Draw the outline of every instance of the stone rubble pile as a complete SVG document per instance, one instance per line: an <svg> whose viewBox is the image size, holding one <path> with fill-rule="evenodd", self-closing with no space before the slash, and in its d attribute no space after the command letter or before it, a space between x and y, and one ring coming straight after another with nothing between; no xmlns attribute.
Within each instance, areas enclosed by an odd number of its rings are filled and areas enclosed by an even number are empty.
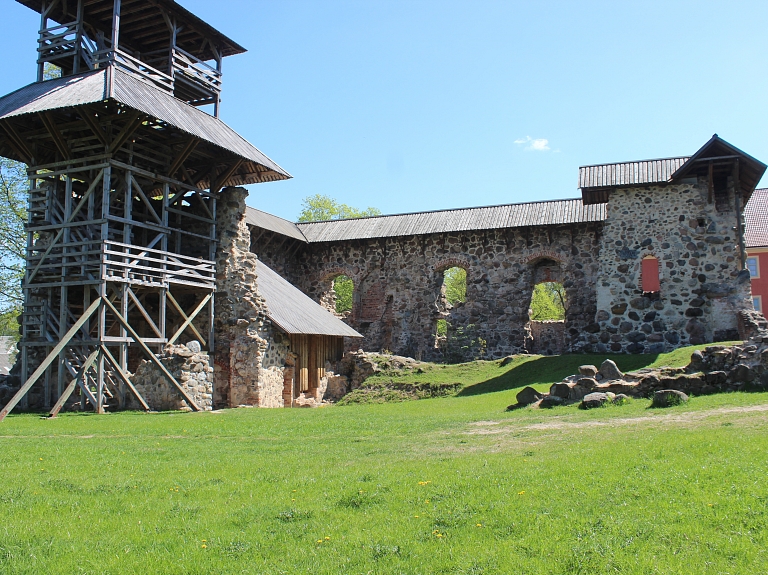
<svg viewBox="0 0 768 575"><path fill-rule="evenodd" d="M204 410L208 411L212 409L213 371L208 354L202 351L199 342L193 341L185 345L167 345L158 357L164 366L180 384L195 403ZM158 411L175 410L192 410L176 387L171 384L155 364L147 360L142 360L131 380L134 385L152 410ZM129 393L125 399L131 398L132 402L128 408L141 408L135 399Z"/></svg>
<svg viewBox="0 0 768 575"><path fill-rule="evenodd" d="M341 373L346 379L347 387L347 392L359 388L367 378L377 373L398 372L410 372L420 370L425 364L412 358L402 356L369 352L361 350L346 352L340 363Z"/></svg>
<svg viewBox="0 0 768 575"><path fill-rule="evenodd" d="M600 367L585 365L579 367L579 373L568 377L552 385L548 393L542 393L528 386L517 394L517 403L508 408L515 409L523 406L552 407L556 405L580 402L580 407L587 409L611 403L621 403L628 398L653 398L653 406L673 405L687 401L689 395L702 395L751 389L768 389L768 324L761 314L749 313L742 318L748 327L749 339L738 345L711 345L700 351L693 352L690 363L686 367L676 368L641 369L635 372L622 373L614 361L605 360Z"/></svg>

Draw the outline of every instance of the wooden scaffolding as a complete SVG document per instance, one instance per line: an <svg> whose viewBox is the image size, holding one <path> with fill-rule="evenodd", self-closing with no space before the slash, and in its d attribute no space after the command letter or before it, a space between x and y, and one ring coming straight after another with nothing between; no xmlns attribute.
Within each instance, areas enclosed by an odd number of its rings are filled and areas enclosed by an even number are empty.
<svg viewBox="0 0 768 575"><path fill-rule="evenodd" d="M77 389L82 403L100 413L109 407L122 407L131 393L145 410L150 408L132 384L128 375L142 357L154 362L194 410L200 409L155 356L166 344L197 339L205 351L213 352L214 297L216 280L216 199L224 186L285 179L290 176L219 120L189 105L213 104L218 115L221 57L244 50L170 0L79 0L75 2L19 1L41 13L38 82L0 99L0 155L27 163L30 182L26 265L20 351L22 388L0 412L0 421L17 405L27 407L29 392L34 386L37 402L55 415ZM147 74L155 69L164 50L170 84L163 86ZM216 80L206 83L198 76L204 62L201 57L215 60ZM62 71L62 78L43 79L44 64L53 63Z"/></svg>

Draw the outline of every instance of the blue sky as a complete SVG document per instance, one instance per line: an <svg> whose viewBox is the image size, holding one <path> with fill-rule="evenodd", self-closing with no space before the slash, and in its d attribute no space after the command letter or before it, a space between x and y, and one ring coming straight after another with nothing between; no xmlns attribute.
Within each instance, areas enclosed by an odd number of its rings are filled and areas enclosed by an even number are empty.
<svg viewBox="0 0 768 575"><path fill-rule="evenodd" d="M294 180L251 186L250 205L292 220L298 215L302 198L319 192L359 208L373 206L390 213L578 197L577 170L580 165L693 154L714 132L763 162L768 162L767 114L768 2L649 1L519 2L429 0L306 1L184 0L180 3L246 47L249 52L225 60L221 118L293 175ZM0 49L17 57L5 64L0 90L4 94L34 80L37 14L11 0L3 0L3 32Z"/></svg>

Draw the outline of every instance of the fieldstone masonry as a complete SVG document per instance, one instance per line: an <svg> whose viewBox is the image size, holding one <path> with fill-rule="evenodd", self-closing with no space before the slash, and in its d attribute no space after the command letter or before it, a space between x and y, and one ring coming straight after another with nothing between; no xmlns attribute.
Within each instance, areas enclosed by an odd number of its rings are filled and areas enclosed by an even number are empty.
<svg viewBox="0 0 768 575"><path fill-rule="evenodd" d="M317 301L330 307L333 278L342 273L354 281L353 309L345 321L365 336L363 342L355 341L352 345L368 350L385 350L422 360L442 360L442 352L436 345L437 319L446 319L455 325L471 326L474 336L486 341L486 358L497 358L531 351L528 311L534 284L540 281L555 281L560 277L567 293L568 305L564 327L564 348L575 351L589 345L587 326L593 324L597 310L594 286L599 268L600 223L588 224L488 230L310 244L298 252L293 262L286 263L284 256L274 263L267 253L265 264L282 270L285 277ZM448 305L442 292L443 272L448 268L458 266L467 270L467 301L454 307ZM251 250L260 253L256 242Z"/></svg>
<svg viewBox="0 0 768 575"><path fill-rule="evenodd" d="M739 339L738 311L751 308L749 272L740 268L732 188L729 203L718 206L707 201L706 179L676 185L618 189L612 192L603 226L599 271L597 275L597 323L588 327L588 350L598 352L660 353L684 345ZM647 254L659 259L661 290L657 293L643 293L641 286L641 261Z"/></svg>
<svg viewBox="0 0 768 575"><path fill-rule="evenodd" d="M211 410L213 405L213 369L210 365L208 354L200 351L199 342L192 342L188 345L167 345L159 358L163 365L175 378L198 407L204 410ZM137 390L152 409L157 411L174 410L192 410L176 387L172 385L156 365L148 360L142 360L131 379ZM126 395L126 408L141 409L138 401L130 393Z"/></svg>
<svg viewBox="0 0 768 575"><path fill-rule="evenodd" d="M265 301L259 296L256 272L256 257L250 250L250 232L245 222L245 199L248 193L244 188L227 188L222 191L217 213L217 290L215 304L214 401L217 406L248 406L283 407L284 372L288 351L288 342L272 325L267 317Z"/></svg>

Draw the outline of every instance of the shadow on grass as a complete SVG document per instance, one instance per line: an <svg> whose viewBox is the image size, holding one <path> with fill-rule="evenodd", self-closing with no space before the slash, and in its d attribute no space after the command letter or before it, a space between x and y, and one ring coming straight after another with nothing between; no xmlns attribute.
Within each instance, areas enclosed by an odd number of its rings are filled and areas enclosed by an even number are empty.
<svg viewBox="0 0 768 575"><path fill-rule="evenodd" d="M579 365L594 364L598 366L606 359L611 359L617 363L622 371L633 371L647 366L655 362L659 356L658 354L637 355L582 354L547 356L526 361L505 371L498 376L466 387L456 394L459 397L477 395L515 389L538 384L550 384L561 380L567 376L577 373ZM500 372L506 368L499 367Z"/></svg>

